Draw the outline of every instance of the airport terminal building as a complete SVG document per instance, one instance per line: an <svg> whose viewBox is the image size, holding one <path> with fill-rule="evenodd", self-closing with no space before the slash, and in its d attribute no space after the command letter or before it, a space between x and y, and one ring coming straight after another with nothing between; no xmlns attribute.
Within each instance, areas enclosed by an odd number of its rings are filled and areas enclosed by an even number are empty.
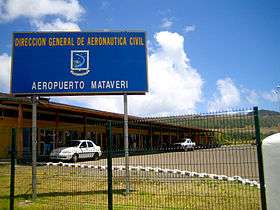
<svg viewBox="0 0 280 210"><path fill-rule="evenodd" d="M47 156L53 148L59 147L72 140L79 139L88 139L100 146L102 151L106 151L108 144L107 125L110 120L112 124L112 139L113 149L117 151L122 151L124 147L123 125L124 115L116 113L102 111L59 103L52 102L47 98L41 98L39 97L37 101L37 154L40 156ZM213 144L216 140L214 131L160 122L155 119L149 119L133 116L128 116L129 124L129 140L130 150L142 151L148 149L163 149L171 146L182 138L190 138L199 145ZM32 99L29 97L15 97L9 94L0 93L0 109L1 113L0 120L0 139L1 143L0 152L0 158L10 158L9 150L12 140L12 128L16 128L16 143L18 158L21 158L24 153L31 153L32 115Z"/></svg>

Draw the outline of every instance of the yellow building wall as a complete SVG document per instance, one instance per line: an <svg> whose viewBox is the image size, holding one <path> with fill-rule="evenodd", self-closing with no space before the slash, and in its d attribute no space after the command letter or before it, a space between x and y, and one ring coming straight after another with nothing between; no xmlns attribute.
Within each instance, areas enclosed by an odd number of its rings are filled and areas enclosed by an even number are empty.
<svg viewBox="0 0 280 210"><path fill-rule="evenodd" d="M9 146L11 149L12 141L12 128L17 128L17 118L3 117L2 117L0 121L0 158L10 158L10 153L9 155L8 150Z"/></svg>

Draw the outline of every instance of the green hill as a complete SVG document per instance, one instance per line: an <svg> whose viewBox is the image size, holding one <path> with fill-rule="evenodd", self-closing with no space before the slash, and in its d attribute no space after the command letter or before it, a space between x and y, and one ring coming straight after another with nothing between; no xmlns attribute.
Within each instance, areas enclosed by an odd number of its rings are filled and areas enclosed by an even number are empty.
<svg viewBox="0 0 280 210"><path fill-rule="evenodd" d="M278 112L266 110L260 110L259 113L260 128L262 137L266 137L273 134L278 132L278 125L280 125L280 113Z"/></svg>
<svg viewBox="0 0 280 210"><path fill-rule="evenodd" d="M253 112L239 111L229 111L221 113L209 113L203 114L187 115L170 117L151 118L147 120L158 121L163 123L172 124L190 127L196 128L207 129L216 131L222 135L224 139L228 139L230 141L244 141L248 142L255 138L255 129L254 114ZM268 136L278 132L278 124L280 124L280 113L275 111L265 110L259 110L259 120L261 135L262 139Z"/></svg>
<svg viewBox="0 0 280 210"><path fill-rule="evenodd" d="M260 116L278 116L279 118L280 114L280 113L275 111L265 110L260 110L259 113Z"/></svg>

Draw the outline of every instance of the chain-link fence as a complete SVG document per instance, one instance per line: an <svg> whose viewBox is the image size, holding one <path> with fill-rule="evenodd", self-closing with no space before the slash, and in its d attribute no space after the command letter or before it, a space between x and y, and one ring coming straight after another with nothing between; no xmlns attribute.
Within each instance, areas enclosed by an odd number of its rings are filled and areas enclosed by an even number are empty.
<svg viewBox="0 0 280 210"><path fill-rule="evenodd" d="M256 133L254 115L254 110L243 110L170 117L151 118L129 121L129 168L126 168L126 162L124 148L123 121L111 121L111 129L108 133L108 123L92 123L85 126L52 127L38 128L37 138L36 199L32 199L33 190L32 181L31 150L31 128L16 130L17 143L22 142L21 148L17 148L17 162L15 172L15 181L14 202L16 208L61 209L71 208L76 209L107 209L111 199L112 209L261 209L261 180L259 175L258 154L256 143ZM69 160L61 159L51 159L49 154L52 150L76 139L84 139L85 137L101 148L102 154L97 160L93 156L89 156L84 159L79 153L78 162L74 161L72 151L59 151L69 156ZM2 161L0 181L1 185L0 205L4 208L9 208L10 178L11 165ZM112 167L108 168L108 158L109 145L112 145ZM3 130L0 135L12 138L12 130ZM182 143L188 139L193 143L190 148ZM108 194L109 181L112 185L111 198ZM108 170L112 170L112 178L108 177ZM93 151L83 151L88 154L97 152ZM10 145L5 145L10 149Z"/></svg>

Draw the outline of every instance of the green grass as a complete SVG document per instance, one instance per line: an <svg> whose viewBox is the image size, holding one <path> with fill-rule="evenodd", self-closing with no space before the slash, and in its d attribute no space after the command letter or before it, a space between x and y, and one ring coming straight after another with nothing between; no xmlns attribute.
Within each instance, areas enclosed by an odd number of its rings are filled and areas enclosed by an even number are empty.
<svg viewBox="0 0 280 210"><path fill-rule="evenodd" d="M119 176L113 178L113 197L114 209L214 209L260 209L260 196L259 189L233 182L220 181L209 179L189 178L185 176L175 180L164 178L147 178L150 172L139 172L135 178L131 178L130 183L130 195L125 196L125 178ZM31 166L16 166L15 198L15 209L70 209L107 209L107 186L106 171L99 171L95 169L86 169L59 167L38 167L37 172L37 196L36 200L32 200L32 187ZM10 166L0 166L0 209L9 209L10 175Z"/></svg>

